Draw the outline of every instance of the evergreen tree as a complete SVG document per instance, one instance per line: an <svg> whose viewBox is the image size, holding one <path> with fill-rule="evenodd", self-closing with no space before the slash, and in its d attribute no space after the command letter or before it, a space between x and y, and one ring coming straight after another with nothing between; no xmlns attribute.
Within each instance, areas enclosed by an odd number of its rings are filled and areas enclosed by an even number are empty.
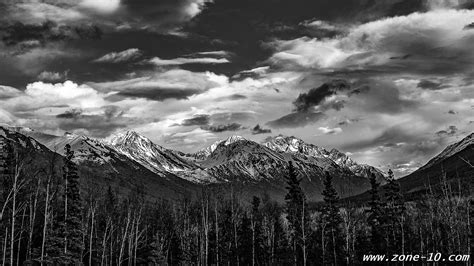
<svg viewBox="0 0 474 266"><path fill-rule="evenodd" d="M384 254L385 248L384 249L385 243L383 236L384 218L383 212L384 208L379 194L379 184L376 180L376 176L372 172L370 179L371 188L369 191L371 198L369 202L369 207L367 221L371 231L371 251L380 254Z"/></svg>
<svg viewBox="0 0 474 266"><path fill-rule="evenodd" d="M262 258L264 257L263 237L262 234L262 216L259 208L261 201L259 197L254 196L252 200L252 217L251 221L252 237L252 259L253 265L257 264L261 264L260 261L263 262Z"/></svg>
<svg viewBox="0 0 474 266"><path fill-rule="evenodd" d="M82 232L82 201L80 195L80 188L78 171L76 165L73 161L74 155L74 151L71 150L71 147L68 143L65 147L64 174L64 178L67 184L65 193L66 197L65 206L66 211L65 218L65 242L66 247L65 252L71 263L76 264L81 262L82 240L83 233Z"/></svg>
<svg viewBox="0 0 474 266"><path fill-rule="evenodd" d="M389 242L387 247L391 252L395 253L400 254L399 250L402 246L402 229L404 217L404 213L405 209L403 197L400 191L400 185L395 179L391 170L388 170L388 182L384 188L385 194L385 198L386 202L384 214L385 215L384 219L386 223L385 226L385 231L388 236Z"/></svg>
<svg viewBox="0 0 474 266"><path fill-rule="evenodd" d="M307 207L306 197L300 185L301 181L297 176L297 173L291 161L289 163L287 180L287 194L285 198L287 210L287 217L289 224L290 236L290 240L293 251L294 263L298 263L298 257L300 257L301 263L305 264L306 260L306 243L309 231L309 217Z"/></svg>
<svg viewBox="0 0 474 266"><path fill-rule="evenodd" d="M248 216L246 212L242 218L241 222L238 229L238 238L239 248L238 246L240 263L243 265L252 265L252 239L251 220Z"/></svg>
<svg viewBox="0 0 474 266"><path fill-rule="evenodd" d="M322 210L322 222L325 224L324 229L324 236L326 240L323 242L327 243L327 247L322 247L326 250L324 259L324 265L338 265L338 263L342 263L342 259L341 261L343 251L342 246L342 232L341 225L343 221L341 216L339 212L338 203L339 197L337 192L333 186L332 182L332 178L330 174L326 171L324 182L324 189L322 193L325 202L324 206Z"/></svg>

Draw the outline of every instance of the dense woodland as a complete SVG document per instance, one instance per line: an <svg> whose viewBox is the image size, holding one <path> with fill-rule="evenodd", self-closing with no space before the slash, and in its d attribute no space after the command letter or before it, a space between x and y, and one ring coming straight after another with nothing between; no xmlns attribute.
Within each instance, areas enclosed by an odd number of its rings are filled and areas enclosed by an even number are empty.
<svg viewBox="0 0 474 266"><path fill-rule="evenodd" d="M300 183L301 178L289 162L287 176L287 194L283 205L264 195L255 195L252 200L244 200L234 191L221 192L204 188L197 198L171 202L166 200L152 202L139 190L129 195L120 195L113 186L102 190L84 188L74 161L74 153L67 144L65 148L64 168L59 171L52 165L26 176L23 169L25 163L12 147L4 147L6 158L2 166L0 205L0 259L2 265L45 264L126 265L345 265L362 264L362 254L426 254L430 252L440 252L444 254L471 254L473 209L471 195L461 195L450 188L446 181L441 194L429 193L416 201L405 201L398 184L391 173L387 185L381 187L372 177L369 203L354 205L341 202L329 174L324 177L323 202L309 206Z"/></svg>

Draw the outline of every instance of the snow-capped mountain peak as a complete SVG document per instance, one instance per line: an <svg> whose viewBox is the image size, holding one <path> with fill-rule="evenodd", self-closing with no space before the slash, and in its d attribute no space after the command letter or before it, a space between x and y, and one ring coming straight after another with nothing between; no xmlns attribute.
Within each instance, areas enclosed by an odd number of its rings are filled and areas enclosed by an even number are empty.
<svg viewBox="0 0 474 266"><path fill-rule="evenodd" d="M242 140L247 140L244 137L236 135L234 135L229 137L224 141L224 145L226 146L231 144Z"/></svg>
<svg viewBox="0 0 474 266"><path fill-rule="evenodd" d="M105 141L111 145L116 146L116 145L139 144L148 146L152 143L149 139L145 137L134 131L127 131L119 133L118 133L111 136L105 140Z"/></svg>
<svg viewBox="0 0 474 266"><path fill-rule="evenodd" d="M218 146L222 144L222 145L227 146L233 143L240 141L246 140L243 136L233 135L223 140L219 140L215 142L209 146L200 150L195 153L193 157L194 157L199 160L203 160L208 157L215 151Z"/></svg>
<svg viewBox="0 0 474 266"><path fill-rule="evenodd" d="M275 137L270 137L266 139L263 143L263 145L273 150L281 152L299 153L304 154L309 156L320 157L318 158L326 157L330 153L326 149L319 147L315 145L305 143L304 141L300 139L293 136L287 136L279 135Z"/></svg>
<svg viewBox="0 0 474 266"><path fill-rule="evenodd" d="M181 157L170 150L164 148L154 143L146 137L134 131L127 131L113 135L104 141L107 143L118 151L148 168L150 170L156 173L163 173L166 171L181 171L198 168L197 166Z"/></svg>

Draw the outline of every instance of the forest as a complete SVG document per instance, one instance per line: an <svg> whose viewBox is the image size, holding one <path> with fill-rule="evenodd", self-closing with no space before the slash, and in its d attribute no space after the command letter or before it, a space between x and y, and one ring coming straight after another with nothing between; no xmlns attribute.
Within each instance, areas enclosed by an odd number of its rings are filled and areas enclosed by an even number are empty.
<svg viewBox="0 0 474 266"><path fill-rule="evenodd" d="M286 173L287 192L284 203L278 203L266 195L256 195L250 200L242 198L238 191L231 190L221 191L203 187L198 197L172 201L149 201L140 188L128 195L119 194L114 187L96 189L84 187L70 146L66 144L63 168L58 170L53 164L35 173L25 173L21 155L12 147L4 147L5 159L2 163L0 198L0 260L3 265L254 265L361 265L365 254L439 254L472 254L473 228L471 219L473 213L471 192L465 194L451 188L446 181L440 193L428 193L415 200L405 200L398 183L390 170L387 184L383 186L377 183L375 177L371 177L370 201L362 203L351 203L340 199L329 174L324 175L323 203L309 203L300 184L301 178L290 161Z"/></svg>

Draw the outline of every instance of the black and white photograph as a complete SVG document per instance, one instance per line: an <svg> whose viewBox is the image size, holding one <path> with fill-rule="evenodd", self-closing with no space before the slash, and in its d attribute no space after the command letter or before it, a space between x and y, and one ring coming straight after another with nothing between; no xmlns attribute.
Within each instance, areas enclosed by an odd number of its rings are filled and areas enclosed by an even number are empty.
<svg viewBox="0 0 474 266"><path fill-rule="evenodd" d="M297 266L392 265L473 265L474 225L474 0L0 0L0 266L40 265L129 266L141 265L252 266L293 265Z"/></svg>

